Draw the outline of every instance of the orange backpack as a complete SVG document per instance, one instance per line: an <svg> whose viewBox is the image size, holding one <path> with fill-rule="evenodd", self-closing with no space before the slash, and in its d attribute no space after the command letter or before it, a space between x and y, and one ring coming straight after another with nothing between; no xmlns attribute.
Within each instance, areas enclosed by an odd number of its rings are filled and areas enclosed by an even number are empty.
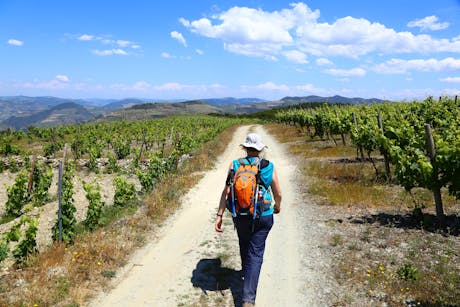
<svg viewBox="0 0 460 307"><path fill-rule="evenodd" d="M233 217L247 215L251 215L255 218L263 208L256 208L260 203L260 199L262 196L260 192L262 192L259 172L262 164L268 165L268 161L266 160L256 158L252 162L247 159L239 159L240 166L231 174L231 195L228 204L228 208L232 213Z"/></svg>

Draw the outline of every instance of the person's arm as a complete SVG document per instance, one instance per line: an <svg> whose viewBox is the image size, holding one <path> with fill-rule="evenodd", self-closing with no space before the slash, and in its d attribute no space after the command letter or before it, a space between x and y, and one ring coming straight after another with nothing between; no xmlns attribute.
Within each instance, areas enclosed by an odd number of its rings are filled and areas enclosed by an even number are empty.
<svg viewBox="0 0 460 307"><path fill-rule="evenodd" d="M218 211L217 212L216 220L215 225L215 229L218 233L223 231L222 226L222 218L226 208L226 201L230 193L230 187L226 182L220 198ZM228 174L230 174L231 169L231 165L230 165Z"/></svg>
<svg viewBox="0 0 460 307"><path fill-rule="evenodd" d="M279 182L276 167L273 172L272 182L271 186L275 202L274 211L275 215L276 214L280 213L281 207L282 194L281 191Z"/></svg>

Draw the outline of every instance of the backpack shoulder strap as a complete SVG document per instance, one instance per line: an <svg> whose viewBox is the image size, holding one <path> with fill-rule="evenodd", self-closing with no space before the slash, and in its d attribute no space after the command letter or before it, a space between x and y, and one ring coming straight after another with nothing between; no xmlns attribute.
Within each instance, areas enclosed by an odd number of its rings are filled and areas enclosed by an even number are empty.
<svg viewBox="0 0 460 307"><path fill-rule="evenodd" d="M239 158L241 159L238 159L239 164L242 165L248 165L249 163L249 161L248 160L244 158Z"/></svg>
<svg viewBox="0 0 460 307"><path fill-rule="evenodd" d="M270 187L265 185L261 179L260 176L260 170L264 169L265 168L269 165L270 161L262 158L260 161L258 169L258 184L261 184L267 191Z"/></svg>
<svg viewBox="0 0 460 307"><path fill-rule="evenodd" d="M270 160L262 159L260 161L260 169L262 169L268 166L270 162L268 161Z"/></svg>

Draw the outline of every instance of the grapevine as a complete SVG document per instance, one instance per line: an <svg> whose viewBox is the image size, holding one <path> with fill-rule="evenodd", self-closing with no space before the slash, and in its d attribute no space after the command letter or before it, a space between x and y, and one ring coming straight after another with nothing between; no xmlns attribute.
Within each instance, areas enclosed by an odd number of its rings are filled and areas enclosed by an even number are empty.
<svg viewBox="0 0 460 307"><path fill-rule="evenodd" d="M24 171L19 172L16 178L15 182L12 186L7 188L8 199L6 203L6 213L11 216L16 217L20 216L22 214L22 210L28 201L27 185L28 179L28 174L27 170L22 170Z"/></svg>
<svg viewBox="0 0 460 307"><path fill-rule="evenodd" d="M421 187L431 190L435 193L442 188L447 188L450 194L460 200L460 110L453 99L446 98L436 101L429 97L424 101L408 103L386 103L374 105L346 106L333 106L331 111L331 107L327 105L305 109L295 108L277 111L274 118L281 122L297 125L308 131L314 130L315 134L310 135L322 138L331 134L349 134L354 145L358 148L362 148L373 163L371 155L378 152L391 161L396 179L408 191L416 187ZM435 152L432 158L428 155L427 138L425 127L428 123L432 128L435 147ZM387 178L390 177L390 166L386 165ZM382 125L375 119L380 116ZM355 114L354 122L352 117L346 114ZM374 163L377 177L378 172Z"/></svg>
<svg viewBox="0 0 460 307"><path fill-rule="evenodd" d="M75 233L76 220L75 215L76 209L74 204L73 193L74 193L72 179L74 170L74 166L71 164L67 164L65 170L63 174L62 189L62 240L67 244L71 243ZM57 221L52 230L52 237L53 241L57 241L59 238L59 221Z"/></svg>
<svg viewBox="0 0 460 307"><path fill-rule="evenodd" d="M134 184L130 183L128 183L126 179L123 177L117 177L114 179L115 191L113 205L118 207L122 207L127 206L131 204L136 201L137 197L136 196L136 192Z"/></svg>
<svg viewBox="0 0 460 307"><path fill-rule="evenodd" d="M83 187L86 192L86 197L89 203L87 214L84 223L90 230L94 230L95 228L99 226L99 220L101 216L104 205L100 192L101 188L99 184L92 185L83 181Z"/></svg>

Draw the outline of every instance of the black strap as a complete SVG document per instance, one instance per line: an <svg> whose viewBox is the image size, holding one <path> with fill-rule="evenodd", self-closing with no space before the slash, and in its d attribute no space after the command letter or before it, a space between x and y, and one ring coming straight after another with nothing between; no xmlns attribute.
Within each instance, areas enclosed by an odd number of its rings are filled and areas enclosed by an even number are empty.
<svg viewBox="0 0 460 307"><path fill-rule="evenodd" d="M226 180L226 184L227 186L231 186L233 184L235 172L232 168L228 173L228 175Z"/></svg>
<svg viewBox="0 0 460 307"><path fill-rule="evenodd" d="M262 169L268 166L269 165L269 161L265 159L261 159L260 164L260 169Z"/></svg>

